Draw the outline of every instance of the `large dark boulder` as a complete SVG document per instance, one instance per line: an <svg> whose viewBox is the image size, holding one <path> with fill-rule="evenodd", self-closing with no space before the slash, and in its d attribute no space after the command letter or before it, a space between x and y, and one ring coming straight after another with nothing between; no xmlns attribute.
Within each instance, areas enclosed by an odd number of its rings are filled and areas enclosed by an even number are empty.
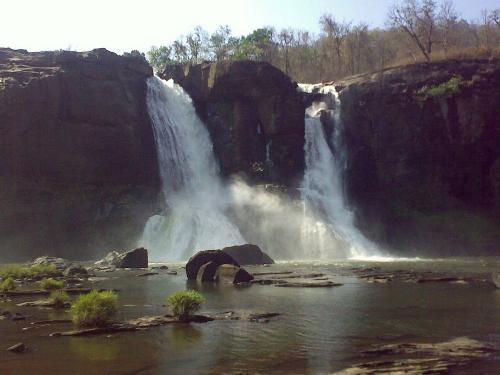
<svg viewBox="0 0 500 375"><path fill-rule="evenodd" d="M196 280L199 282L210 282L214 281L215 274L219 265L216 263L211 261L209 262L204 264L198 269Z"/></svg>
<svg viewBox="0 0 500 375"><path fill-rule="evenodd" d="M189 259L186 265L186 275L189 280L196 280L198 273L199 269L205 264L211 262L215 265L227 264L231 264L239 267L239 264L229 255L220 250L205 250L198 252Z"/></svg>
<svg viewBox="0 0 500 375"><path fill-rule="evenodd" d="M297 92L297 84L277 68L265 62L245 61L222 61L215 63L207 63L195 65L169 65L161 75L165 79L172 79L183 87L192 98L198 112L208 127L221 168L223 175L243 173L252 181L283 183L296 186L300 184L304 167L304 113L305 105L301 94Z"/></svg>
<svg viewBox="0 0 500 375"><path fill-rule="evenodd" d="M223 252L229 255L234 259L241 265L255 265L270 264L274 264L274 260L272 259L265 253L256 245L250 244L246 244L242 245L239 245L228 247L222 249Z"/></svg>
<svg viewBox="0 0 500 375"><path fill-rule="evenodd" d="M500 61L461 60L436 62L388 69L378 73L358 76L337 83L340 93L347 160L345 178L350 204L355 207L358 224L367 235L381 242L384 246L410 254L464 255L469 254L497 254L500 247L500 71ZM439 95L424 95L425 89L448 84L452 78L460 80L458 90L449 90Z"/></svg>
<svg viewBox="0 0 500 375"><path fill-rule="evenodd" d="M102 259L96 262L95 261L95 265L102 267L130 268L148 268L148 253L147 249L143 248L138 248L133 250L120 253L121 252L113 251L109 253Z"/></svg>
<svg viewBox="0 0 500 375"><path fill-rule="evenodd" d="M146 106L146 79L153 75L151 67L141 55L119 56L103 49L86 52L55 51L29 53L25 51L0 48L0 247L13 250L1 254L0 261L19 260L45 253L73 259L87 259L101 255L105 248L127 248L139 237L146 219L154 213L159 190L159 181L154 138Z"/></svg>

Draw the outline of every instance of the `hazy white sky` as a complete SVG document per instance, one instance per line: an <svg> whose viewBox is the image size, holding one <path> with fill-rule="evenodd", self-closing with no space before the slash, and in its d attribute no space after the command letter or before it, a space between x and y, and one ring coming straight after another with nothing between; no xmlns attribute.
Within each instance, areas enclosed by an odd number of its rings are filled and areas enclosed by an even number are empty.
<svg viewBox="0 0 500 375"><path fill-rule="evenodd" d="M198 25L212 32L218 25L229 25L235 35L246 34L259 27L269 25L279 29L286 27L298 28L311 31L315 33L319 31L318 20L321 15L327 13L334 15L337 19L357 22L364 21L373 26L384 26L387 9L395 0L191 0L163 1L157 0L0 0L0 47L23 48L32 51L57 49L70 47L76 50L89 50L100 46L119 53L136 49L146 52L151 45L169 44L180 35L185 34ZM478 19L481 9L492 9L500 6L500 0L454 0L456 7L465 19Z"/></svg>

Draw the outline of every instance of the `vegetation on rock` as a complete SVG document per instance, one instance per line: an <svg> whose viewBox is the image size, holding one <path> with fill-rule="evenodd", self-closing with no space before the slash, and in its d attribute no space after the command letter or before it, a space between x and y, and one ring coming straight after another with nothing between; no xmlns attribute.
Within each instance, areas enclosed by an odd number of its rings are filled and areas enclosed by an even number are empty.
<svg viewBox="0 0 500 375"><path fill-rule="evenodd" d="M450 96L456 94L460 92L460 86L462 83L462 77L453 77L447 81L437 85L425 86L418 90L417 94L424 99L433 98L433 99L449 97Z"/></svg>
<svg viewBox="0 0 500 375"><path fill-rule="evenodd" d="M185 320L191 316L195 312L199 310L201 306L204 301L204 297L198 292L193 290L188 290L186 291L182 291L176 292L170 295L167 300L168 305L172 312L174 316L178 317L181 320Z"/></svg>
<svg viewBox="0 0 500 375"><path fill-rule="evenodd" d="M58 290L62 289L65 285L64 281L60 280L56 280L52 278L44 278L38 283L40 283L40 287L44 290L51 291Z"/></svg>
<svg viewBox="0 0 500 375"><path fill-rule="evenodd" d="M69 302L69 298L68 294L64 291L60 289L58 290L53 290L50 295L49 300L52 304L53 303L56 308L64 308L67 303Z"/></svg>
<svg viewBox="0 0 500 375"><path fill-rule="evenodd" d="M15 288L15 282L13 278L12 277L8 277L4 279L3 279L1 283L0 284L0 292L6 292Z"/></svg>
<svg viewBox="0 0 500 375"><path fill-rule="evenodd" d="M74 323L80 326L97 327L106 326L112 319L116 315L118 298L115 292L110 290L106 291L101 291L93 290L87 294L82 295L74 302L71 309L72 319Z"/></svg>
<svg viewBox="0 0 500 375"><path fill-rule="evenodd" d="M61 272L53 265L45 265L40 264L36 265L30 266L13 265L5 266L0 269L0 277L3 279L10 277L14 279L22 279L31 278L38 279L44 277L51 277L60 276Z"/></svg>

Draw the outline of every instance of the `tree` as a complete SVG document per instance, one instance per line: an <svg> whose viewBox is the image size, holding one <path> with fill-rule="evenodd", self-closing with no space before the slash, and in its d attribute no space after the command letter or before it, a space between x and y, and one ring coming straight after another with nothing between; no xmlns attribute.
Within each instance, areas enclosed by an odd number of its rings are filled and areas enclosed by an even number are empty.
<svg viewBox="0 0 500 375"><path fill-rule="evenodd" d="M149 62L156 72L160 72L164 70L166 66L171 60L172 47L168 46L162 46L158 47L152 46L150 50L147 54Z"/></svg>
<svg viewBox="0 0 500 375"><path fill-rule="evenodd" d="M435 13L436 9L436 4L434 0L403 0L403 2L393 5L390 9L388 15L390 21L393 27L402 29L415 43L427 61L429 61L431 56L434 39L436 17Z"/></svg>
<svg viewBox="0 0 500 375"><path fill-rule="evenodd" d="M217 61L223 60L229 57L230 52L231 48L235 43L235 39L232 37L230 27L226 25L224 26L219 26L215 32L210 36L209 45L210 43L210 49L213 55Z"/></svg>
<svg viewBox="0 0 500 375"><path fill-rule="evenodd" d="M291 29L284 29L279 33L278 38L279 42L284 51L285 73L285 74L289 74L290 67L289 64L289 49L294 39L294 31Z"/></svg>
<svg viewBox="0 0 500 375"><path fill-rule="evenodd" d="M444 0L441 4L440 11L438 17L438 24L440 28L442 36L442 43L445 56L447 56L448 51L450 47L452 40L452 35L454 30L457 26L458 22L458 14L455 9L453 2L450 0Z"/></svg>
<svg viewBox="0 0 500 375"><path fill-rule="evenodd" d="M191 63L199 63L205 51L203 50L206 48L208 36L206 31L200 26L196 26L195 29L186 36L186 41L188 58Z"/></svg>
<svg viewBox="0 0 500 375"><path fill-rule="evenodd" d="M337 62L336 69L337 73L340 73L342 70L342 59L341 52L344 41L350 31L350 23L336 21L331 15L323 15L320 19L320 23L324 32L327 34L327 38L331 40L332 46L335 52Z"/></svg>

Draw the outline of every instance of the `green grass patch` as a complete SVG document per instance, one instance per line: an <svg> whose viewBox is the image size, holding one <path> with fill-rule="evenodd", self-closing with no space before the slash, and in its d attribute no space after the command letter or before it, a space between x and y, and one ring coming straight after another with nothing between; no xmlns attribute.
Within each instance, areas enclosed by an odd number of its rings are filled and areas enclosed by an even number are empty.
<svg viewBox="0 0 500 375"><path fill-rule="evenodd" d="M424 86L419 90L417 91L417 95L425 100L430 98L434 99L450 97L460 92L460 87L462 83L462 77L456 76L447 81L437 85Z"/></svg>
<svg viewBox="0 0 500 375"><path fill-rule="evenodd" d="M53 303L56 308L64 308L69 301L69 297L67 293L60 289L58 290L53 290L50 294L49 300Z"/></svg>
<svg viewBox="0 0 500 375"><path fill-rule="evenodd" d="M44 278L39 282L41 289L49 291L58 290L63 289L65 285L64 281L60 280L56 280L52 278Z"/></svg>
<svg viewBox="0 0 500 375"><path fill-rule="evenodd" d="M193 313L199 310L201 306L204 301L204 297L198 292L193 290L188 290L186 291L182 291L176 292L170 295L167 300L167 303L174 316L175 316L182 320L188 318Z"/></svg>
<svg viewBox="0 0 500 375"><path fill-rule="evenodd" d="M1 283L0 284L0 291L2 292L6 292L15 289L15 282L13 278L12 277L8 277L4 279L3 279Z"/></svg>
<svg viewBox="0 0 500 375"><path fill-rule="evenodd" d="M71 309L72 319L74 323L80 326L97 327L105 326L116 316L118 296L112 291L101 291L93 290L87 294L79 296L77 300L73 304Z"/></svg>
<svg viewBox="0 0 500 375"><path fill-rule="evenodd" d="M15 265L9 265L0 268L0 278L5 279L11 277L15 279L40 279L44 277L53 277L60 276L61 272L53 265L35 265L31 266Z"/></svg>

